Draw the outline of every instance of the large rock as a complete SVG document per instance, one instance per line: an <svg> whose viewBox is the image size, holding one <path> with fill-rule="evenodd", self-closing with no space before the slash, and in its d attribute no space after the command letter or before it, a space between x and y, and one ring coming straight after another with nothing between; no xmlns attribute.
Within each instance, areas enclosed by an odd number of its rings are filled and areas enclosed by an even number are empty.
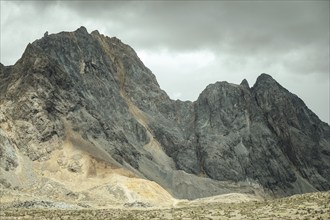
<svg viewBox="0 0 330 220"><path fill-rule="evenodd" d="M239 86L225 82L218 82L207 87L195 102L172 101L159 86L154 75L141 61L133 49L116 38L109 38L94 30L90 35L83 26L74 32L64 32L48 35L28 45L21 59L13 66L8 67L1 65L0 82L0 117L1 168L9 171L17 166L16 149L34 161L48 161L52 152L63 148L68 140L76 147L97 159L129 170L139 177L154 180L176 197L189 199L231 192L252 192L264 189L271 195L286 195L311 191L330 189L330 150L329 125L320 121L315 114L310 111L300 99L286 90L268 75L262 74L251 89L245 79ZM73 164L71 171L81 173L81 165Z"/></svg>

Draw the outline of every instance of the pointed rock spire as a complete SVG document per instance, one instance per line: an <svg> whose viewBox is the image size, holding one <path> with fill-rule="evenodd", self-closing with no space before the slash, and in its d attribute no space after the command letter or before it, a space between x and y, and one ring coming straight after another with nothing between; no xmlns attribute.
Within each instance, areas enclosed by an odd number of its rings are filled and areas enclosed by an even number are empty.
<svg viewBox="0 0 330 220"><path fill-rule="evenodd" d="M268 89L273 88L273 90L277 90L278 89L286 91L288 91L283 87L271 76L265 73L262 73L257 79L253 87L254 90L260 90L258 89L266 90L270 90Z"/></svg>
<svg viewBox="0 0 330 220"><path fill-rule="evenodd" d="M97 30L95 30L91 32L91 35L100 35L99 31Z"/></svg>
<svg viewBox="0 0 330 220"><path fill-rule="evenodd" d="M87 29L83 26L82 26L75 31L77 33L84 34L88 34L88 33Z"/></svg>
<svg viewBox="0 0 330 220"><path fill-rule="evenodd" d="M246 79L242 79L244 80L239 84L245 88L249 89L250 87L248 81Z"/></svg>
<svg viewBox="0 0 330 220"><path fill-rule="evenodd" d="M263 73L259 76L258 77L256 81L256 84L258 84L258 82L273 82L277 83L275 79L272 78L272 76L265 73Z"/></svg>

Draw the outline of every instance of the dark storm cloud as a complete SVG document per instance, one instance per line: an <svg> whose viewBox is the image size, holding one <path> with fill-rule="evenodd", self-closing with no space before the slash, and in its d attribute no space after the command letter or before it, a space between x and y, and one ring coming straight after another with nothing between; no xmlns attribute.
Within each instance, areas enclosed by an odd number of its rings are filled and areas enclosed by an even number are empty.
<svg viewBox="0 0 330 220"><path fill-rule="evenodd" d="M166 1L147 1L143 2L133 1L117 1L113 2L101 1L59 1L58 4L68 7L79 16L92 18L96 22L100 20L109 22L104 24L107 34L120 33L120 37L130 42L134 42L134 46L145 49L152 48L167 48L173 51L184 51L203 49L207 49L220 54L233 54L239 56L268 56L276 62L281 62L290 68L299 70L299 74L315 72L322 74L328 74L329 66L329 61L323 58L329 57L329 1L310 2L306 1L234 1L230 2L224 1L210 1L206 2L196 1ZM300 54L291 60L280 60L284 57L299 51ZM316 53L310 50L310 45L317 49ZM54 3L42 3L40 8ZM314 59L316 62L303 62L307 59ZM304 67L298 68L303 63Z"/></svg>
<svg viewBox="0 0 330 220"><path fill-rule="evenodd" d="M329 36L329 1L310 2L306 1L234 1L230 2L224 1L177 1L79 1L37 1L31 2L38 8L38 12L43 11L47 7L57 5L70 8L72 12L83 18L88 18L97 22L99 19L106 22L102 25L107 26L107 22L117 24L117 27L108 27L110 32L114 29L120 29L127 39L132 39L140 45L146 47L155 46L163 46L175 50L203 48L210 48L232 50L236 53L247 53L265 51L274 53L281 52L315 42L321 42ZM32 4L28 2L17 2L18 5Z"/></svg>
<svg viewBox="0 0 330 220"><path fill-rule="evenodd" d="M329 2L325 1L310 2L306 1L235 1L231 2L221 1L209 1L205 2L199 1L169 1L165 2L161 1L75 1L39 1L33 3L38 7L42 8L56 4L68 7L74 12L83 17L89 17L95 19L110 19L120 24L122 29L133 29L138 34L147 38L158 37L162 36L167 46L171 46L175 49L185 47L190 48L199 45L213 46L221 44L224 41L234 39L244 47L245 44L249 49L252 44L260 45L258 37L255 42L249 43L245 38L254 40L256 36L261 36L261 43L272 43L276 48L280 45L309 43L321 39L323 34L328 34L329 14Z"/></svg>

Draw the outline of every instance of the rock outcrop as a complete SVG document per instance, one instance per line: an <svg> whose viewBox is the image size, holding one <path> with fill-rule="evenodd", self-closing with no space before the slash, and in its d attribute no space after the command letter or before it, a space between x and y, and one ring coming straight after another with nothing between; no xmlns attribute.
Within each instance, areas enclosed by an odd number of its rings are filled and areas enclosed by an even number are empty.
<svg viewBox="0 0 330 220"><path fill-rule="evenodd" d="M1 66L0 81L0 166L3 180L8 185L24 188L23 183L14 178L22 160L18 158L25 157L34 164L47 163L69 144L90 157L96 163L103 162L114 168L126 169L135 177L153 180L163 187L175 197L191 199L232 192L250 192L259 193L264 190L267 195L279 196L330 189L330 126L319 119L299 98L282 87L269 75L261 74L251 89L246 79L239 85L222 82L218 82L207 87L194 102L172 101L159 86L154 75L142 62L132 48L115 38L109 38L95 31L90 34L82 27L73 32L62 32L58 34L50 34L28 45L21 59L13 66ZM83 169L79 155L72 159L66 165L58 155L57 166L67 170L72 173L97 173L97 168Z"/></svg>

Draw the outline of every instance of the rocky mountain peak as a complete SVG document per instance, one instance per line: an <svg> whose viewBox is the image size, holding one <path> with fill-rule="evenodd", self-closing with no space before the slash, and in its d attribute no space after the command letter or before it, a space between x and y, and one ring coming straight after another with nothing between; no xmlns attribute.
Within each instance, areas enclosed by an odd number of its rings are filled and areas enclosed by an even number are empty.
<svg viewBox="0 0 330 220"><path fill-rule="evenodd" d="M244 78L240 84L242 86L248 89L250 88L248 81L245 79Z"/></svg>
<svg viewBox="0 0 330 220"><path fill-rule="evenodd" d="M272 76L266 73L261 73L257 78L257 82L260 81L273 81L274 80Z"/></svg>
<svg viewBox="0 0 330 220"><path fill-rule="evenodd" d="M265 73L263 73L259 76L258 76L256 81L253 87L254 89L258 88L262 88L268 90L266 89L271 87L274 89L285 89L287 92L287 90L280 85L273 77Z"/></svg>
<svg viewBox="0 0 330 220"><path fill-rule="evenodd" d="M86 34L84 35L89 34L87 30L84 26L82 26L76 30L75 33L82 34Z"/></svg>
<svg viewBox="0 0 330 220"><path fill-rule="evenodd" d="M47 181L52 184L54 179L58 182L63 182L64 192L70 191L57 173L62 173L73 179L78 177L88 181L85 176L109 185L109 189L113 189L113 182L104 182L98 179L107 174L107 169L119 169L135 178L155 181L175 197L190 199L232 192L252 192L276 196L330 189L330 148L329 125L320 121L316 115L296 96L285 89L269 75L261 73L251 90L246 79L239 85L226 82L218 82L207 87L194 102L173 101L159 86L154 75L141 61L133 49L116 38L104 36L95 31L90 34L82 27L75 31L48 35L28 45L22 57L14 66L1 67L0 82L0 155L1 180L5 179L11 186L24 188L17 167L41 167L40 172L49 177ZM36 180L27 179L28 184L43 184L44 179L31 171Z"/></svg>
<svg viewBox="0 0 330 220"><path fill-rule="evenodd" d="M98 30L95 30L90 33L93 35L101 35Z"/></svg>

